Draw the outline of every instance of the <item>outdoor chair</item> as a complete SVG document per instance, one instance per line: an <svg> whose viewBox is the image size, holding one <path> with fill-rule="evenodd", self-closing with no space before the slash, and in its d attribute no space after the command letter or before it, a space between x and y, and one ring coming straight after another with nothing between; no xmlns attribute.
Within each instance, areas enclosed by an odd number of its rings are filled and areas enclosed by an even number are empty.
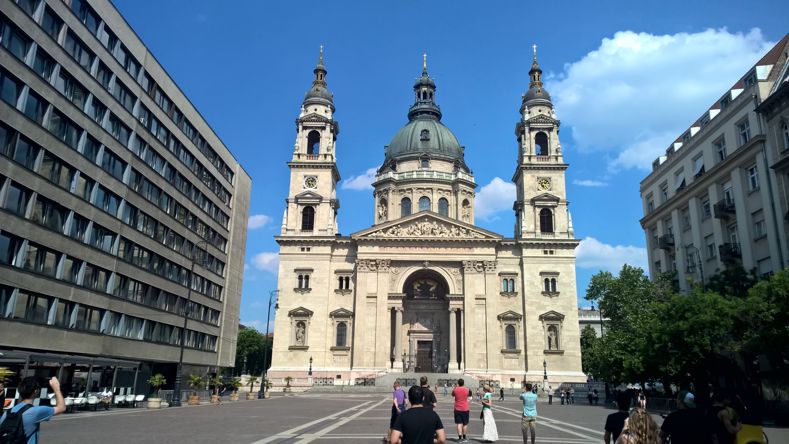
<svg viewBox="0 0 789 444"><path fill-rule="evenodd" d="M133 394L129 394L125 396L126 403L127 405L132 407L136 407L135 402L135 395Z"/></svg>
<svg viewBox="0 0 789 444"><path fill-rule="evenodd" d="M125 395L116 395L114 399L114 403L116 407L122 407L125 402Z"/></svg>
<svg viewBox="0 0 789 444"><path fill-rule="evenodd" d="M71 397L67 397L64 399L64 403L66 408L66 412L73 412L74 403L74 399Z"/></svg>
<svg viewBox="0 0 789 444"><path fill-rule="evenodd" d="M135 407L137 403L140 403L144 401L145 397L145 395L136 395L134 401L135 405Z"/></svg>
<svg viewBox="0 0 789 444"><path fill-rule="evenodd" d="M83 397L76 397L78 398L74 398L73 402L74 408L75 409L77 410L87 405L87 399Z"/></svg>
<svg viewBox="0 0 789 444"><path fill-rule="evenodd" d="M98 410L97 409L98 403L98 397L93 395L91 395L87 397L87 405L89 409L92 405L94 411Z"/></svg>

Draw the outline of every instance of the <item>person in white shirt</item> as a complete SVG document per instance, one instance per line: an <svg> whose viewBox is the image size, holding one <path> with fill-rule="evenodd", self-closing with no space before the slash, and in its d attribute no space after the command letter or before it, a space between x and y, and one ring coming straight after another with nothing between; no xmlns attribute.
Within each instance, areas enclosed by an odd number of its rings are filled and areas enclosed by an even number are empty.
<svg viewBox="0 0 789 444"><path fill-rule="evenodd" d="M113 392L107 387L105 387L103 391L100 394L100 401L105 410L109 410L113 395Z"/></svg>

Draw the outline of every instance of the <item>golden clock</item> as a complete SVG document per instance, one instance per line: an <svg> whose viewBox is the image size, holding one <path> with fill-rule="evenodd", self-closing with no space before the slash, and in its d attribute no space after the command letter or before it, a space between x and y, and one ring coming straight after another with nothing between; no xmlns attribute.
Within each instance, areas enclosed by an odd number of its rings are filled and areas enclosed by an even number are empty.
<svg viewBox="0 0 789 444"><path fill-rule="evenodd" d="M552 186L550 178L539 178L537 181L537 185L539 190L543 191L547 191L551 190L551 186Z"/></svg>

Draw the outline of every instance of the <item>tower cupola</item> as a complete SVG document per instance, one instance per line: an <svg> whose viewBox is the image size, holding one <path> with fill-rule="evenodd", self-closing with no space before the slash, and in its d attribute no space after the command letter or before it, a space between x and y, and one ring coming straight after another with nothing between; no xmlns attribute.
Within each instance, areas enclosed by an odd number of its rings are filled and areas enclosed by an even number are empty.
<svg viewBox="0 0 789 444"><path fill-rule="evenodd" d="M529 72L530 80L529 88L522 98L522 109L534 105L546 105L552 107L551 97L548 92L544 90L543 83L541 79L542 71L537 60L536 50L537 46L533 44L533 61L532 66Z"/></svg>
<svg viewBox="0 0 789 444"><path fill-rule="evenodd" d="M330 107L332 112L334 112L333 95L328 89L326 79L327 71L323 63L323 47L321 44L318 64L313 71L315 75L311 88L306 92L303 104L305 107L316 104Z"/></svg>
<svg viewBox="0 0 789 444"><path fill-rule="evenodd" d="M435 98L436 84L429 75L427 69L427 55L423 54L423 70L420 78L418 78L414 85L415 99L415 103L410 107L408 115L409 121L416 119L421 119L440 120L442 116L440 108L435 102Z"/></svg>

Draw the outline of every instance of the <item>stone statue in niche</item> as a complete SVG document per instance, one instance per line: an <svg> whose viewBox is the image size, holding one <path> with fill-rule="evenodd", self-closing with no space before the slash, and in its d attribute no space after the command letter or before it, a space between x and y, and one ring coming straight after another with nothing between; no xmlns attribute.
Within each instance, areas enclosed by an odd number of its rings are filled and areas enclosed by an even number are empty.
<svg viewBox="0 0 789 444"><path fill-rule="evenodd" d="M296 345L302 346L305 345L305 336L306 330L304 322L298 322L296 325L296 330L295 334L296 338Z"/></svg>
<svg viewBox="0 0 789 444"><path fill-rule="evenodd" d="M379 221L385 221L387 220L388 212L385 200L381 200L378 207L378 217Z"/></svg>
<svg viewBox="0 0 789 444"><path fill-rule="evenodd" d="M557 331L556 326L548 326L548 350L558 350L558 335Z"/></svg>
<svg viewBox="0 0 789 444"><path fill-rule="evenodd" d="M464 222L468 222L470 219L470 212L471 210L469 205L465 203L462 207L461 212L461 218Z"/></svg>

